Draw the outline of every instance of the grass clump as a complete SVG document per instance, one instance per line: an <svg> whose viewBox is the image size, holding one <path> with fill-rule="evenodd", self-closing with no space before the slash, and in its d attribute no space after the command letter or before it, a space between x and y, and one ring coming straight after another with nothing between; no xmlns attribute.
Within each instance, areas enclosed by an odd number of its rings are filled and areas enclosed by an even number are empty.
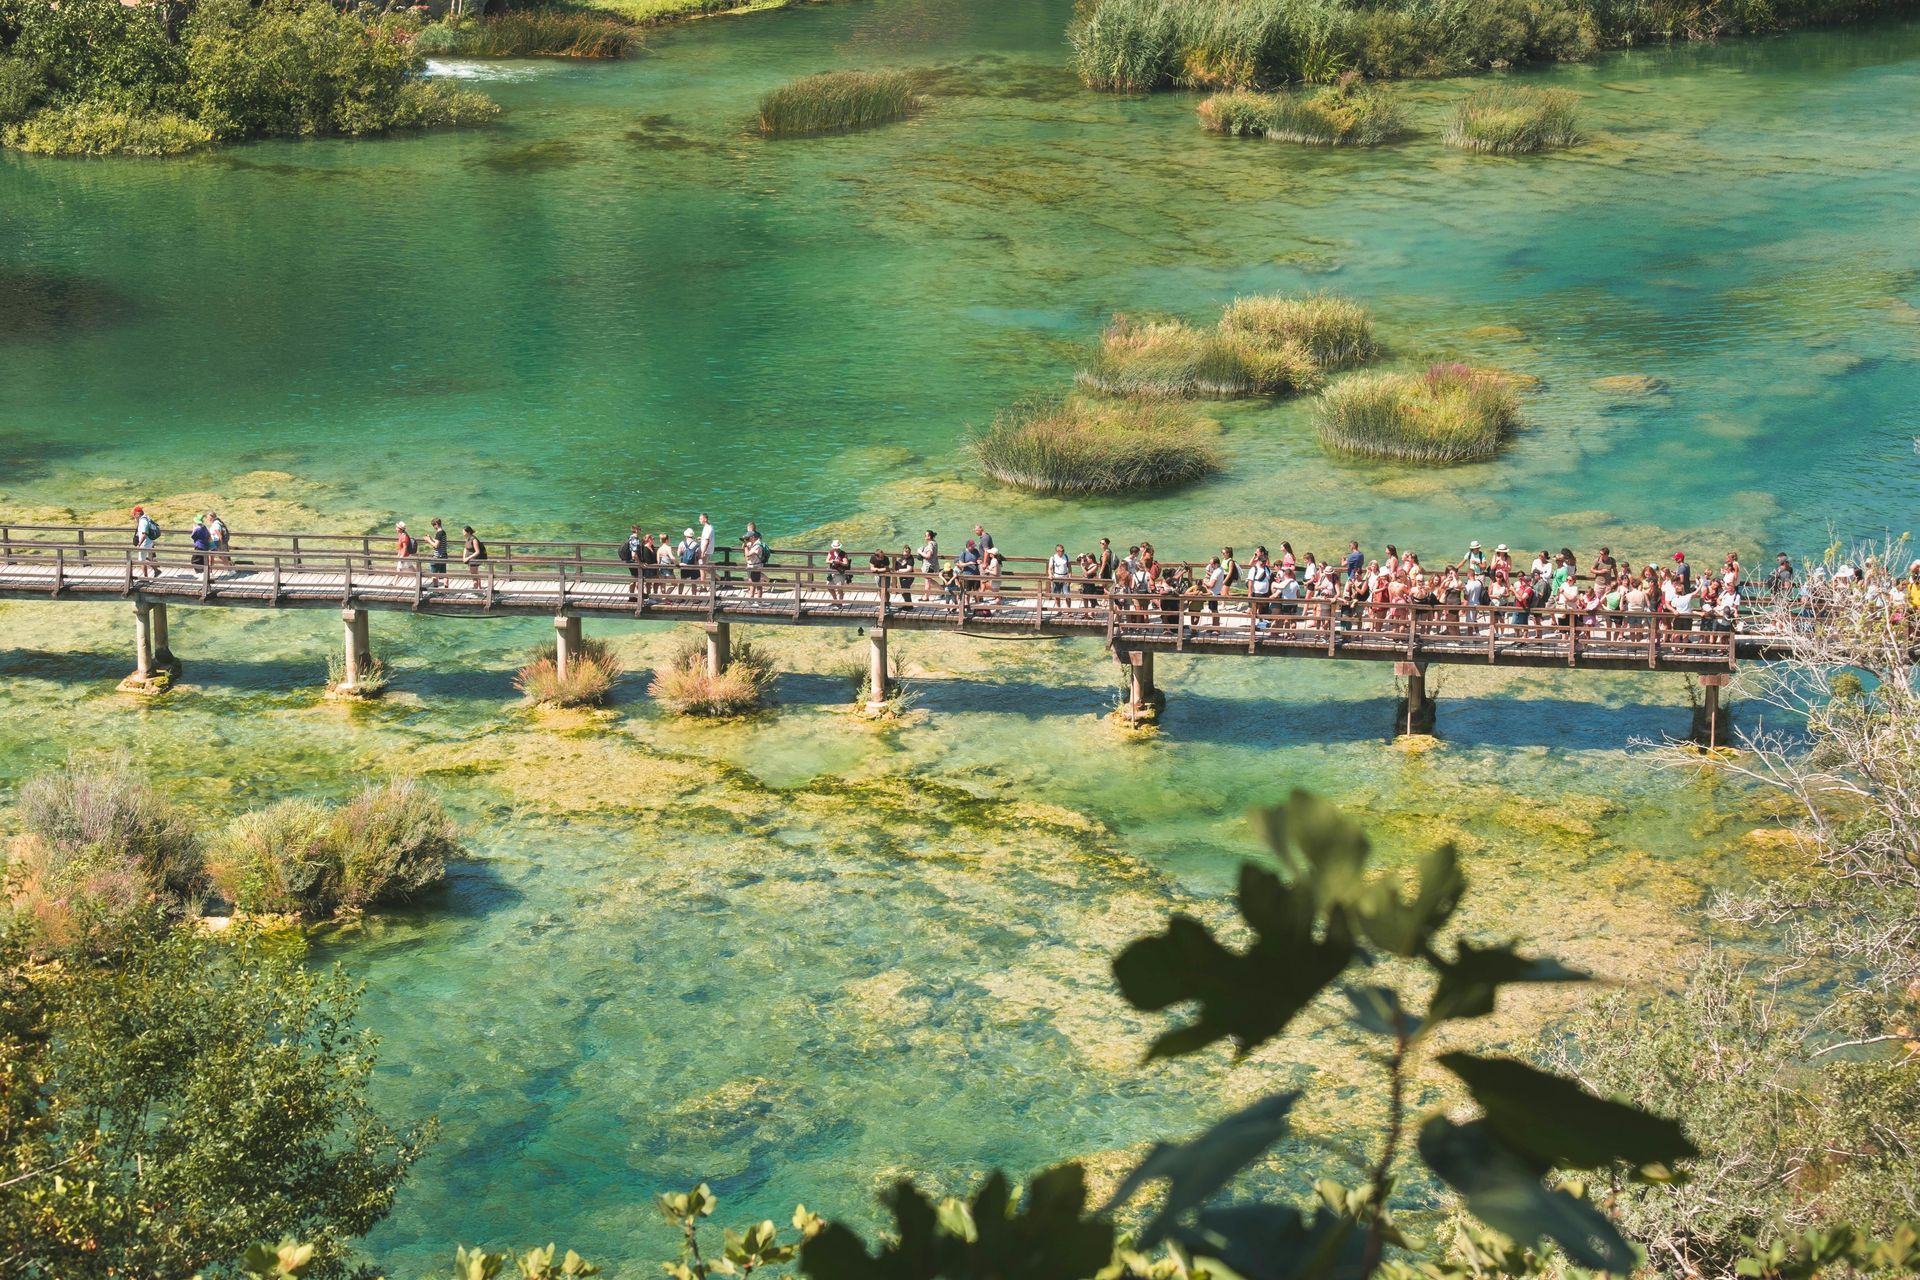
<svg viewBox="0 0 1920 1280"><path fill-rule="evenodd" d="M490 58L508 58L542 56L599 59L623 57L637 37L632 23L601 14L554 8L510 10L498 16L447 20L426 26L414 42L422 54Z"/></svg>
<svg viewBox="0 0 1920 1280"><path fill-rule="evenodd" d="M1316 389L1327 371L1362 362L1376 353L1369 313L1357 303L1323 294L1304 298L1260 295L1237 299L1225 309L1217 326L1203 331L1178 321L1137 321L1117 315L1104 332L1095 359L1077 374L1081 385L1108 395L1191 397L1275 396Z"/></svg>
<svg viewBox="0 0 1920 1280"><path fill-rule="evenodd" d="M302 799L290 799L234 819L215 841L207 868L215 888L241 911L294 915L310 921L408 900L443 880L448 860L461 852L454 826L438 799L411 780L398 780L370 786L344 805L333 807Z"/></svg>
<svg viewBox="0 0 1920 1280"><path fill-rule="evenodd" d="M620 660L603 641L588 638L582 641L580 651L569 664L564 678L560 675L555 654L544 649L537 651L515 676L514 686L536 705L567 707L599 705L605 700L623 670Z"/></svg>
<svg viewBox="0 0 1920 1280"><path fill-rule="evenodd" d="M368 659L365 669L360 672L352 688L344 687L347 673L344 655L330 654L327 661L328 689L331 693L345 697L371 699L380 696L390 684L390 673L384 662L376 657Z"/></svg>
<svg viewBox="0 0 1920 1280"><path fill-rule="evenodd" d="M5 894L11 913L25 920L36 949L44 953L95 950L136 913L156 903L173 912L196 906L205 877L200 841L189 818L123 769L68 766L65 770L31 779L22 789L17 809L22 833L13 843L6 859Z"/></svg>
<svg viewBox="0 0 1920 1280"><path fill-rule="evenodd" d="M704 637L694 635L682 643L669 660L657 670L648 690L651 697L674 714L698 718L728 718L744 715L762 707L770 693L774 679L770 660L749 641L733 646L727 670L717 675L709 673Z"/></svg>
<svg viewBox="0 0 1920 1280"><path fill-rule="evenodd" d="M1257 136L1307 145L1372 147L1405 136L1409 131L1406 115L1393 89L1362 85L1357 76L1348 74L1335 85L1304 94L1267 94L1245 90L1233 90L1211 96L1196 108L1205 129L1237 136Z"/></svg>
<svg viewBox="0 0 1920 1280"><path fill-rule="evenodd" d="M1424 374L1386 373L1355 376L1333 384L1322 394L1318 408L1318 431L1323 444L1334 450L1366 456L1447 465L1492 457L1520 422L1518 399L1512 380L1497 370L1475 368L1462 364L1434 364Z"/></svg>
<svg viewBox="0 0 1920 1280"><path fill-rule="evenodd" d="M1270 345L1293 347L1304 353L1320 371L1333 371L1362 363L1379 354L1369 311L1358 303L1330 294L1316 294L1298 298L1275 295L1252 295L1236 298L1224 311L1219 324L1222 332L1242 334Z"/></svg>
<svg viewBox="0 0 1920 1280"><path fill-rule="evenodd" d="M1168 488L1200 479L1221 468L1215 425L1168 401L1149 399L1098 401L1072 397L1022 406L997 417L991 426L971 440L968 447L983 471L1004 484L1042 494L1114 493Z"/></svg>
<svg viewBox="0 0 1920 1280"><path fill-rule="evenodd" d="M1451 145L1470 150L1501 154L1526 154L1575 146L1582 140L1577 121L1578 95L1570 91L1518 85L1490 85L1475 90L1462 102L1447 131L1445 140Z"/></svg>
<svg viewBox="0 0 1920 1280"><path fill-rule="evenodd" d="M4 131L5 145L34 154L81 155L115 154L154 157L181 155L213 144L215 132L206 125L171 112L132 108L96 101L89 101L38 111Z"/></svg>
<svg viewBox="0 0 1920 1280"><path fill-rule="evenodd" d="M791 136L855 130L895 120L910 114L920 104L906 73L885 69L881 71L836 71L804 77L768 92L760 102L758 129L767 136Z"/></svg>

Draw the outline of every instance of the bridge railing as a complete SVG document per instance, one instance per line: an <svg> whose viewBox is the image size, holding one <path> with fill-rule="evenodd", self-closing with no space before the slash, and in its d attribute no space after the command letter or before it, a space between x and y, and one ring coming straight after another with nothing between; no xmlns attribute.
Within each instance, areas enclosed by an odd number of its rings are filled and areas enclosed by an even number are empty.
<svg viewBox="0 0 1920 1280"><path fill-rule="evenodd" d="M1503 608L1213 596L1196 592L1156 594L1112 591L1106 582L1013 571L991 579L929 576L923 571L853 565L843 572L799 563L750 568L737 564L635 566L610 557L523 554L462 563L451 551L444 562L421 554L371 562L361 549L211 552L84 543L15 543L12 565L33 570L31 581L51 594L144 592L224 603L337 602L471 610L510 607L775 622L850 618L882 628L897 620L963 629L976 623L1100 634L1116 646L1151 644L1181 650L1299 651L1457 661L1508 657L1631 660L1668 664L1732 665L1736 635L1694 615Z"/></svg>

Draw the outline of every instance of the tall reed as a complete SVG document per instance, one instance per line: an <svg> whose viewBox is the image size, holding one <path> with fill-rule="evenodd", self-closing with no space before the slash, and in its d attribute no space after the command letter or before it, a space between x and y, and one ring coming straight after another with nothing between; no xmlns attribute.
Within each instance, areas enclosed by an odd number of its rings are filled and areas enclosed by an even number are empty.
<svg viewBox="0 0 1920 1280"><path fill-rule="evenodd" d="M565 675L561 673L554 653L543 649L536 651L515 675L514 686L534 704L561 707L592 706L604 702L623 669L622 663L603 641L589 638L583 640L579 651L569 663Z"/></svg>
<svg viewBox="0 0 1920 1280"><path fill-rule="evenodd" d="M910 114L920 104L909 77L901 71L838 71L803 77L764 94L759 108L759 130L767 136L789 136L856 130L898 119Z"/></svg>
<svg viewBox="0 0 1920 1280"><path fill-rule="evenodd" d="M1165 400L1093 400L1073 397L1019 406L996 417L992 425L969 441L969 450L985 472L1002 483L1036 493L1055 494L1111 493L1162 489L1197 480L1220 469L1221 459L1216 441L1217 425Z"/></svg>
<svg viewBox="0 0 1920 1280"><path fill-rule="evenodd" d="M674 714L696 718L732 718L760 709L771 692L774 679L771 661L749 641L732 646L727 669L715 675L710 671L703 637L693 636L684 641L665 664L658 668L647 692L655 701Z"/></svg>
<svg viewBox="0 0 1920 1280"><path fill-rule="evenodd" d="M1445 136L1450 145L1476 151L1504 154L1524 154L1576 146L1582 139L1577 120L1578 95L1570 91L1519 85L1489 85L1476 89L1461 103Z"/></svg>
<svg viewBox="0 0 1920 1280"><path fill-rule="evenodd" d="M1520 421L1519 404L1512 379L1498 371L1455 364L1434 364L1423 374L1395 373L1359 374L1334 383L1319 398L1316 427L1325 446L1338 452L1432 464L1449 464L1489 458L1498 452Z"/></svg>
<svg viewBox="0 0 1920 1280"><path fill-rule="evenodd" d="M634 24L598 13L553 8L514 9L497 16L447 20L426 26L415 40L421 53L484 58L508 58L542 56L605 59L622 57L638 39Z"/></svg>

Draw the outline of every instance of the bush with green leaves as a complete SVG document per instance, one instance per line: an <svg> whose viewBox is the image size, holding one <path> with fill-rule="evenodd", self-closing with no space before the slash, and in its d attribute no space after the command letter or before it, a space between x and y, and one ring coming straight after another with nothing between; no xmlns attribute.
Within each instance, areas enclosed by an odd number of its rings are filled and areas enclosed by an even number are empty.
<svg viewBox="0 0 1920 1280"><path fill-rule="evenodd" d="M1490 85L1474 90L1460 105L1445 135L1448 144L1464 149L1500 154L1527 154L1576 146L1582 139L1577 120L1578 95L1570 91L1519 85Z"/></svg>
<svg viewBox="0 0 1920 1280"><path fill-rule="evenodd" d="M27 73L11 70L0 76L0 142L47 153L171 155L220 141L259 136L361 135L400 129L481 122L498 113L491 101L470 90L420 77L425 63L415 44L420 22L410 14L338 7L323 0L191 0L172 6L125 5L116 0L0 0L0 67L30 66L39 86L26 93Z"/></svg>
<svg viewBox="0 0 1920 1280"><path fill-rule="evenodd" d="M9 914L24 922L41 953L95 952L104 946L120 922L152 905L176 915L196 906L204 886L204 862L199 839L190 818L124 769L71 763L61 770L31 778L22 788L17 809L22 832L6 854L5 895Z"/></svg>
<svg viewBox="0 0 1920 1280"><path fill-rule="evenodd" d="M212 888L241 912L295 915L307 920L323 920L341 913L406 902L443 880L448 860L461 855L456 828L438 799L414 780L404 779L367 787L343 805L331 806L303 798L288 799L234 818L211 842L205 871Z"/></svg>
<svg viewBox="0 0 1920 1280"><path fill-rule="evenodd" d="M0 1098L0 1231L10 1272L26 1276L187 1276L240 1259L260 1240L299 1239L312 1248L302 1270L317 1280L352 1275L348 1243L381 1221L432 1129L395 1125L370 1108L365 1095L374 1064L374 1038L354 1025L358 992L345 979L309 970L296 943L237 930L212 938L149 914L123 927L107 963L52 969L29 966L19 933L0 929L0 1058L7 1083Z"/></svg>

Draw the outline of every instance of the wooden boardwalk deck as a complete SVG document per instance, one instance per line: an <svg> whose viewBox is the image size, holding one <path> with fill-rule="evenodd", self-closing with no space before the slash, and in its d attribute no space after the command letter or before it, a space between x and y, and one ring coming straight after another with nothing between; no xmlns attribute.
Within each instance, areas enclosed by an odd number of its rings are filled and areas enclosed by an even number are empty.
<svg viewBox="0 0 1920 1280"><path fill-rule="evenodd" d="M398 563L380 539L347 535L236 534L222 559L195 556L176 533L144 559L124 529L0 526L0 599L75 602L131 600L143 618L156 606L341 610L348 623L348 649L365 660L367 611L395 611L459 618L544 616L558 619L562 662L580 638L579 618L607 618L696 621L721 637L715 664L724 666L728 624L856 627L882 638L888 631L950 631L974 636L1031 635L1098 638L1136 668L1136 693L1152 697L1151 655L1157 652L1388 661L1410 682L1417 705L1428 663L1692 673L1716 689L1741 659L1774 656L1791 648L1793 637L1754 628L1762 615L1753 612L1735 631L1696 629L1696 620L1645 614L1598 614L1572 618L1547 608L1525 616L1451 606L1408 606L1343 613L1333 601L1266 602L1257 611L1244 595L1228 597L1086 594L1079 580L1050 580L1043 560L1010 558L998 583L972 591L943 592L921 572L888 574L884 584L862 564L837 581L820 549L774 549L757 584L730 549L687 578L675 567L637 576L611 543L514 541L494 545L488 558L469 568L453 558L439 576L423 556ZM163 607L156 649L166 650Z"/></svg>

